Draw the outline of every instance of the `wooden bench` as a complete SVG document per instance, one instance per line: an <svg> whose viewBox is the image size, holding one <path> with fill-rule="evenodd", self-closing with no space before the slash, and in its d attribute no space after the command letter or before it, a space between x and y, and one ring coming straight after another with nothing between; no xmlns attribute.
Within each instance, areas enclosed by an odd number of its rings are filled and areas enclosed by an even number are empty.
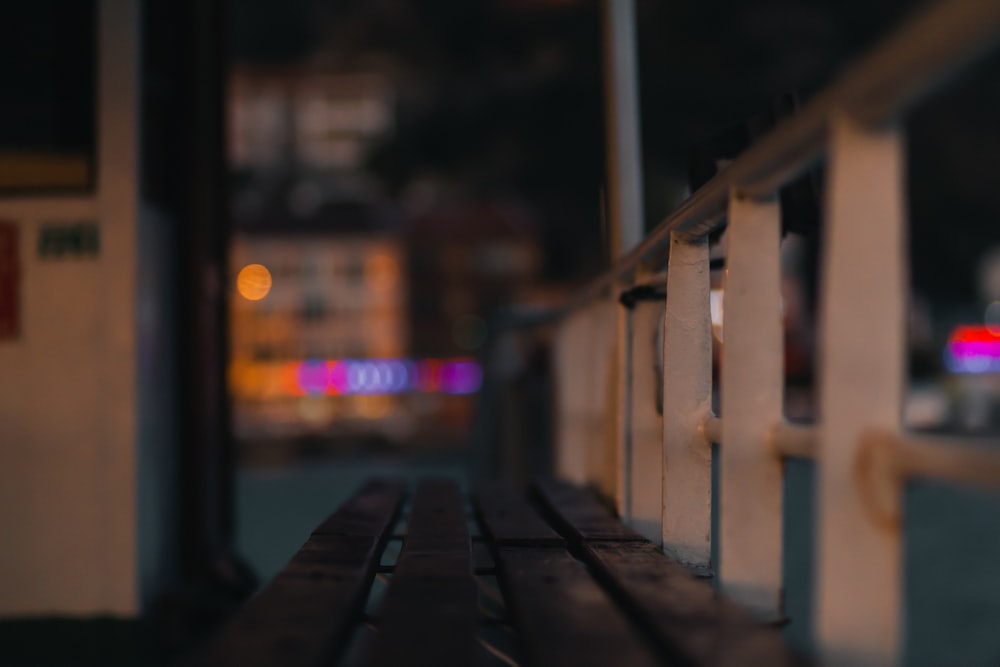
<svg viewBox="0 0 1000 667"><path fill-rule="evenodd" d="M467 499L455 483L444 480L419 481L407 508L407 487L398 481L372 479L316 529L290 562L192 659L190 664L288 667L322 665L376 666L561 665L657 665L780 666L809 664L784 645L777 630L755 620L624 525L589 491L561 482L539 481L526 493L500 482L483 485Z"/></svg>

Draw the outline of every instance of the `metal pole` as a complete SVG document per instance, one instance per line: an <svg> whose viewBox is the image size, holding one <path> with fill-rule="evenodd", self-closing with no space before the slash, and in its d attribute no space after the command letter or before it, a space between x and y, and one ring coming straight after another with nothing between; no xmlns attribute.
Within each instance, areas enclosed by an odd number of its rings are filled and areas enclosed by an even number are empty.
<svg viewBox="0 0 1000 667"><path fill-rule="evenodd" d="M605 85L609 200L609 246L611 262L638 245L643 233L642 176L636 54L635 15L633 0L605 0Z"/></svg>
<svg viewBox="0 0 1000 667"><path fill-rule="evenodd" d="M613 264L626 252L640 244L643 232L641 149L639 141L638 85L636 60L635 14L633 0L605 0L605 85L609 199L608 216L609 263ZM625 500L628 496L625 462L629 459L629 414L627 389L630 375L627 365L626 313L617 307L616 294L629 285L618 281L609 297L616 311L614 375L612 388L614 405L613 465L616 471L608 490L614 498L619 512L628 515Z"/></svg>

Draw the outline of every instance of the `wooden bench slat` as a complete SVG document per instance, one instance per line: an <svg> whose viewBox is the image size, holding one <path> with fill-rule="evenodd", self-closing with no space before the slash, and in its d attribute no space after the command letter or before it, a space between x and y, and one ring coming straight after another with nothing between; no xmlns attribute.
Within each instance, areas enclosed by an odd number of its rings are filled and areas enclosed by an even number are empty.
<svg viewBox="0 0 1000 667"><path fill-rule="evenodd" d="M328 663L341 651L361 613L378 560L403 501L405 486L399 481L373 480L363 485L355 495L324 522L324 526L351 526L349 530L326 532L315 531L282 571L262 591L249 601L209 644L193 658L191 665L257 667L280 665L290 667L311 667Z"/></svg>
<svg viewBox="0 0 1000 667"><path fill-rule="evenodd" d="M326 519L313 531L311 535L361 535L365 536L382 535L388 528L390 523L394 523L398 513L398 501L405 492L405 484L401 480L377 478L366 481L360 489L339 508ZM391 502L393 509L390 513L385 510Z"/></svg>
<svg viewBox="0 0 1000 667"><path fill-rule="evenodd" d="M478 487L473 496L477 513L492 543L496 545L548 546L565 547L565 540L543 520L527 500L524 493L512 485L500 482L492 482Z"/></svg>
<svg viewBox="0 0 1000 667"><path fill-rule="evenodd" d="M656 545L648 542L629 542L593 541L582 544L583 556L658 640L664 650L689 664L719 667L786 667L810 664L786 647L777 630L753 619L747 611L724 598L705 581L696 579L686 568L664 555Z"/></svg>
<svg viewBox="0 0 1000 667"><path fill-rule="evenodd" d="M464 499L453 482L434 480L419 483L415 494L406 537L387 591L374 619L378 631L365 646L360 663L368 667L386 666L399 667L411 666L442 667L475 665L482 657L477 637L478 625L478 594L472 567L471 543L466 516Z"/></svg>
<svg viewBox="0 0 1000 667"><path fill-rule="evenodd" d="M667 556L656 546L629 530L588 490L560 481L544 480L536 483L535 490L579 550L582 557L622 603L656 640L661 650L682 663L718 667L771 666L779 667L810 664L786 646L777 630L754 619L747 611L720 595L708 582L698 579L687 569Z"/></svg>
<svg viewBox="0 0 1000 667"><path fill-rule="evenodd" d="M553 514L559 525L575 540L645 541L643 537L622 523L613 512L599 501L595 494L588 490L562 481L546 479L537 481L534 485L534 490L543 503Z"/></svg>
<svg viewBox="0 0 1000 667"><path fill-rule="evenodd" d="M490 542L507 611L525 667L554 665L693 665L717 667L796 667L814 664L785 646L777 629L761 623L626 526L589 490L563 482L543 481L532 487L544 510L542 518L523 494L500 482L478 488L474 505ZM371 481L318 527L278 576L242 608L226 628L192 661L191 665L314 667L333 663L359 624L378 560L403 503L404 487L400 482ZM479 645L480 613L465 500L453 482L432 479L418 484L404 542L385 596L374 618L376 630L365 638L356 664L368 667L446 667L482 664L488 655ZM562 536L545 522L549 518Z"/></svg>
<svg viewBox="0 0 1000 667"><path fill-rule="evenodd" d="M498 547L497 554L501 580L513 624L520 638L526 664L531 666L570 665L582 667L616 665L642 666L661 664L608 595L588 573L586 567L561 548Z"/></svg>

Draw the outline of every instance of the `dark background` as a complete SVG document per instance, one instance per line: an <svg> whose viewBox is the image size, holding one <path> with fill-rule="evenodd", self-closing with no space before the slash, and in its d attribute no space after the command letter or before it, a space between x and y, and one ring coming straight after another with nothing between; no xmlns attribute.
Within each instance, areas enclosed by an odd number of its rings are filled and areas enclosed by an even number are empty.
<svg viewBox="0 0 1000 667"><path fill-rule="evenodd" d="M592 0L463 2L459 0L344 2L296 0L246 0L230 7L233 63L273 64L306 62L322 49L329 71L372 69L387 72L399 87L398 125L391 139L372 154L367 167L386 185L389 198L399 194L415 176L430 171L443 176L467 197L508 196L528 201L540 215L547 259L546 278L580 280L597 272L608 260L601 254L600 196L604 175L601 6ZM685 194L688 158L693 148L767 108L776 97L792 91L804 102L922 3L911 0L776 0L685 2L641 1L637 3L638 45L647 230L665 216ZM916 289L939 306L975 300L975 264L983 251L1000 241L996 217L1000 210L1000 196L992 185L992 163L1000 145L998 63L996 57L974 69L946 92L921 105L909 119L913 278Z"/></svg>

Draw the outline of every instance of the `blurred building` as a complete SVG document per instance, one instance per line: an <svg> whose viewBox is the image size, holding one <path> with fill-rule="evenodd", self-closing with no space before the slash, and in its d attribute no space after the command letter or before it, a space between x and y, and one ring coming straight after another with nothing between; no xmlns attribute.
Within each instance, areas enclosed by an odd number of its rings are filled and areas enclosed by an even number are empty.
<svg viewBox="0 0 1000 667"><path fill-rule="evenodd" d="M313 434L344 435L375 433L399 427L399 395L390 379L346 377L348 360L401 360L409 346L403 252L397 239L378 236L278 236L240 235L233 240L231 266L240 273L230 296L232 324L230 382L234 404L234 424L237 437L282 436ZM338 362L342 367L340 380L336 375Z"/></svg>
<svg viewBox="0 0 1000 667"><path fill-rule="evenodd" d="M269 67L236 66L229 79L230 159L234 190L233 210L238 236L230 258L233 274L247 264L262 264L270 271L273 292L259 301L249 301L232 291L232 378L236 435L241 439L310 436L385 439L412 447L444 447L467 443L479 384L479 360L488 336L489 313L538 281L543 261L538 222L524 209L500 198L463 203L435 196L449 189L450 180L406 188L398 203L367 166L373 152L395 130L395 93L383 76L371 73L325 73L311 66Z"/></svg>
<svg viewBox="0 0 1000 667"><path fill-rule="evenodd" d="M228 78L228 96L230 127L230 167L235 170L274 170L293 164L305 171L356 169L364 158L368 145L390 131L392 126L392 91L384 77L367 74L333 74L304 67L284 68L259 68L235 66Z"/></svg>
<svg viewBox="0 0 1000 667"><path fill-rule="evenodd" d="M519 293L536 284L541 274L543 257L536 220L528 212L512 204L494 201L485 203L461 204L433 209L415 218L407 229L406 242L411 259L410 308L412 320L412 345L415 353L429 355L478 354L487 340L486 320L499 307L509 305Z"/></svg>
<svg viewBox="0 0 1000 667"><path fill-rule="evenodd" d="M247 265L261 265L246 274L251 298L241 295L238 284L230 293L231 330L230 383L234 405L234 430L238 439L310 436L395 437L408 430L399 392L376 384L348 387L345 372L365 360L400 360L407 351L408 335L403 252L398 240L385 233L385 208L372 182L359 169L371 145L392 128L392 93L384 79L374 75L325 73L305 66L259 67L236 65L228 76L229 162L233 182L235 235L231 248L230 265L234 276ZM262 270L268 286L265 297L253 293Z"/></svg>
<svg viewBox="0 0 1000 667"><path fill-rule="evenodd" d="M493 333L488 328L493 315L500 307L509 305L537 282L542 270L542 250L535 219L519 207L498 200L431 208L411 221L405 236L411 267L409 286L412 348L415 354L444 357L467 355L485 362L488 340ZM433 423L453 425L451 437L469 437L477 405L473 396L441 396L436 405L424 408L433 415Z"/></svg>
<svg viewBox="0 0 1000 667"><path fill-rule="evenodd" d="M362 168L374 146L393 130L393 91L385 78L374 74L329 74L306 66L284 67L235 66L228 77L227 98L229 164L232 182L234 226L239 230L255 230L273 234L307 232L321 234L350 232L364 234L393 228L394 217L386 214L386 197L379 183Z"/></svg>

